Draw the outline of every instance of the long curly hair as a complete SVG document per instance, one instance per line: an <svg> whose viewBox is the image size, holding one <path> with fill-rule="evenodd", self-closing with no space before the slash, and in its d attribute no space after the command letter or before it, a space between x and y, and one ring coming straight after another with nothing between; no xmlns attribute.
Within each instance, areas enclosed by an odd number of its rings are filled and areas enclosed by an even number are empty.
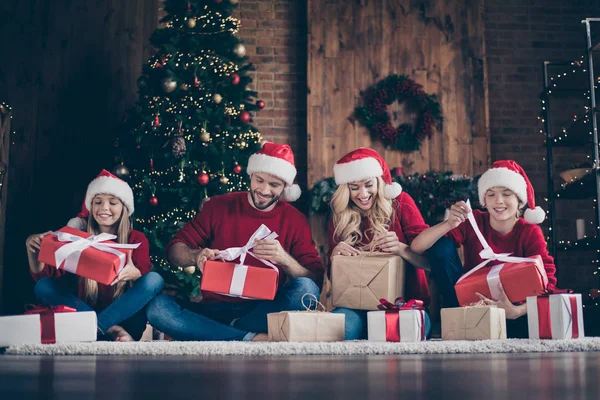
<svg viewBox="0 0 600 400"><path fill-rule="evenodd" d="M332 197L330 204L333 214L334 238L340 242L345 242L351 246L360 248L362 250L371 250L371 245L362 246L358 246L362 241L364 236L370 237L387 232L391 224L394 214L393 200L387 199L384 195L385 183L381 177L377 177L377 191L374 197L373 206L367 211L362 210L350 199L350 190L348 184L342 184L337 188ZM365 215L369 223L369 228L364 232L360 222Z"/></svg>

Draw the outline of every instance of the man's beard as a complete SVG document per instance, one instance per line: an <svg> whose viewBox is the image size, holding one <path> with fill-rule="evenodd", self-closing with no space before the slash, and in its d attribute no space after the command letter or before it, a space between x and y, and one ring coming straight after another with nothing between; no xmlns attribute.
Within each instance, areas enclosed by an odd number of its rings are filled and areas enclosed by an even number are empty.
<svg viewBox="0 0 600 400"><path fill-rule="evenodd" d="M272 205L274 204L280 199L281 195L275 196L265 205L259 205L256 200L254 191L250 191L250 194L255 208L259 210L264 210L268 208Z"/></svg>

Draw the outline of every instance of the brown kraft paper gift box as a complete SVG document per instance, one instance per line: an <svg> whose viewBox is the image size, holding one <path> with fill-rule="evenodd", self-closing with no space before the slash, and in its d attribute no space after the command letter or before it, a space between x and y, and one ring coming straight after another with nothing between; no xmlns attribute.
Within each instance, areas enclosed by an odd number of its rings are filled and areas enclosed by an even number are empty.
<svg viewBox="0 0 600 400"><path fill-rule="evenodd" d="M442 340L476 340L503 339L507 339L505 311L497 307L481 306L474 306L470 307L446 308L441 310L442 330Z"/></svg>
<svg viewBox="0 0 600 400"><path fill-rule="evenodd" d="M400 256L374 252L367 252L357 256L345 256L337 255L333 257L331 268L333 306L353 309L370 310L376 310L380 299L384 298L392 302L397 298L404 296L405 268L405 262Z"/></svg>
<svg viewBox="0 0 600 400"><path fill-rule="evenodd" d="M345 330L345 315L326 312L310 311L284 311L277 313L271 313L267 315L268 323L268 333L269 341L306 342L324 342L343 341Z"/></svg>

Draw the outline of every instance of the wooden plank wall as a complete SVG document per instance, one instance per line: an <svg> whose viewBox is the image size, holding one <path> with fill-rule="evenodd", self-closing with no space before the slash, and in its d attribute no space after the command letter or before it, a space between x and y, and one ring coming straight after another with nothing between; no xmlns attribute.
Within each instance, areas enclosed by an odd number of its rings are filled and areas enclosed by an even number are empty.
<svg viewBox="0 0 600 400"><path fill-rule="evenodd" d="M77 212L88 182L99 172L99 166L110 169L114 164L112 147L125 110L136 101L136 81L151 51L148 39L158 25L159 0L53 0L4 0L0 6L0 53L6 58L0 65L0 97L13 107L14 143L11 150L11 166L9 174L9 197L7 207L4 284L4 312L22 312L23 301L30 301L31 281L28 271L24 242L29 234L58 228L68 221L64 218Z"/></svg>
<svg viewBox="0 0 600 400"><path fill-rule="evenodd" d="M482 14L482 0L465 1L365 0L349 1L309 0L308 15L308 85L309 91L307 104L308 146L308 187L324 177L333 176L333 163L347 152L361 146L374 148L383 154L390 167L403 166L405 172L424 172L428 170L451 170L457 173L470 175L483 172L490 164L488 108L484 59L484 38ZM442 130L424 143L420 152L405 154L384 149L381 142L372 140L367 131L352 120L353 109L360 104L360 92L392 73L407 75L422 85L428 94L437 94L442 107L445 120ZM395 104L390 108L397 116L396 123L404 122L412 116L403 114L403 106Z"/></svg>

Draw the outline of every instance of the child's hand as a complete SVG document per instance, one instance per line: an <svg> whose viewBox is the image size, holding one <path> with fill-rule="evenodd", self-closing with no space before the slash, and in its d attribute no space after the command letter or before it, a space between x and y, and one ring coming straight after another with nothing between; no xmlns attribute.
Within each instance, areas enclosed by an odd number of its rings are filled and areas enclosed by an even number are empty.
<svg viewBox="0 0 600 400"><path fill-rule="evenodd" d="M26 245L27 251L28 251L33 254L38 254L41 246L41 242L44 237L52 233L52 231L48 231L41 234L34 234L29 236L26 241Z"/></svg>
<svg viewBox="0 0 600 400"><path fill-rule="evenodd" d="M477 292L476 293L477 296L488 305L494 305L505 310L506 319L514 319L518 318L526 313L526 308L522 307L527 305L520 306L516 306L512 303L511 303L503 289L502 284L498 282L499 296L498 301L491 300L481 294Z"/></svg>
<svg viewBox="0 0 600 400"><path fill-rule="evenodd" d="M127 252L127 262L125 266L118 275L116 279L110 284L113 285L117 283L117 282L134 281L141 277L141 273L138 268L136 268L132 261L132 252L131 250Z"/></svg>
<svg viewBox="0 0 600 400"><path fill-rule="evenodd" d="M333 249L331 255L332 257L336 255L352 256L356 256L360 255L360 251L354 248L345 242L339 242L337 246Z"/></svg>
<svg viewBox="0 0 600 400"><path fill-rule="evenodd" d="M464 201L459 201L453 205L450 209L450 213L446 223L453 229L460 225L461 223L465 222L471 210L468 206Z"/></svg>

